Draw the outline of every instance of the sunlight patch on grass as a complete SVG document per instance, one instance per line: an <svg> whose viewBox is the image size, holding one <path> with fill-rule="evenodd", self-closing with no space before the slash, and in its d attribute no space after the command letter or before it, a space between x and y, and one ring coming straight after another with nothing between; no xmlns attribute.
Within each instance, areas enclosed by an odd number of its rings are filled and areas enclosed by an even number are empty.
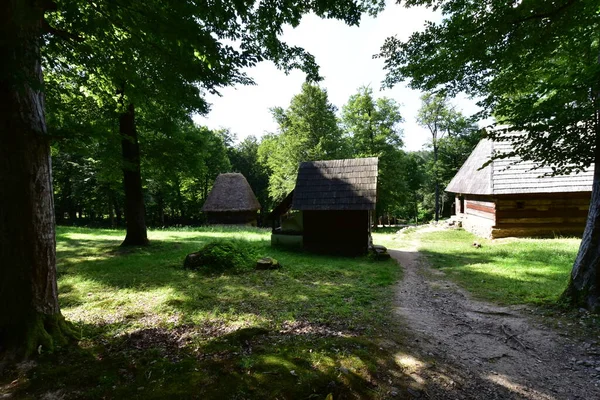
<svg viewBox="0 0 600 400"><path fill-rule="evenodd" d="M77 349L66 349L58 356L43 354L24 392L29 398L38 398L55 386L84 394L91 399L114 398L181 398L196 397L209 399L232 398L324 398L333 391L336 398L381 398L385 388L403 386L403 380L390 381L386 378L396 367L392 355L371 339L385 335L396 335L392 310L394 284L402 274L399 266L392 260L377 262L367 257L347 258L288 251L270 247L270 230L250 227L211 227L149 230L149 246L119 247L126 233L122 230L57 227L57 273L62 314L74 324L82 339ZM186 255L217 239L245 240L260 256L269 256L280 261L284 268L276 271L255 271L251 268L233 273L184 270L182 264ZM402 372L397 371L389 376L400 377Z"/></svg>
<svg viewBox="0 0 600 400"><path fill-rule="evenodd" d="M399 245L412 241L419 241L419 250L429 261L432 266L444 272L467 289L480 297L507 304L534 303L555 303L567 284L570 272L579 247L580 239L574 238L563 238L547 239L515 238L493 240L481 239L464 230L453 229L427 232L416 231L411 233L396 236L396 240ZM474 248L471 244L475 241L481 244L481 248Z"/></svg>

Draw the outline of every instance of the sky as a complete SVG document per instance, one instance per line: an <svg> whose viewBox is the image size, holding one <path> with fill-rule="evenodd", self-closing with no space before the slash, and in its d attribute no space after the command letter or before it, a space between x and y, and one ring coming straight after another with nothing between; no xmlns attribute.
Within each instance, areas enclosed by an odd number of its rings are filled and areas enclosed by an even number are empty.
<svg viewBox="0 0 600 400"><path fill-rule="evenodd" d="M405 121L399 126L403 129L405 149L409 151L420 150L429 138L429 132L418 126L415 120L420 104L420 92L408 88L402 82L391 89L380 90L385 75L383 59L373 59L373 55L377 53L387 37L396 35L402 40L406 40L411 33L423 29L425 20L437 20L439 16L424 8L405 8L393 2L375 18L364 16L359 27L350 27L338 20L324 20L312 15L306 15L297 28L286 27L281 39L291 45L301 46L314 55L324 79L320 84L328 93L329 101L340 110L360 86L371 86L375 97L389 97L400 103L400 112ZM253 87L240 85L221 89L221 97L209 95L207 99L212 104L210 113L205 116L196 116L195 121L212 129L227 128L241 140L250 135L259 137L266 133L277 131L277 126L272 117L269 109L276 106L287 108L293 96L299 93L306 76L300 71L294 71L287 75L269 62L264 62L245 71L257 82ZM457 110L469 115L477 111L474 101L464 98L453 101Z"/></svg>

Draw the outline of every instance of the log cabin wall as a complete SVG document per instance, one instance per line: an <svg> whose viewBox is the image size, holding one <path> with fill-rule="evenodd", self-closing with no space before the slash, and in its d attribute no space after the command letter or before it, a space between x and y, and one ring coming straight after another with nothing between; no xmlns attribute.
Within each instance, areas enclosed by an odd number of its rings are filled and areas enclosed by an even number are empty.
<svg viewBox="0 0 600 400"><path fill-rule="evenodd" d="M464 198L464 204L462 218L463 227L467 230L481 237L491 238L493 228L496 220L494 199L489 196L465 195Z"/></svg>
<svg viewBox="0 0 600 400"><path fill-rule="evenodd" d="M496 195L496 223L492 231L492 238L513 237L544 237L567 236L581 236L585 227L591 196L591 192L575 192L571 193L521 194L517 195Z"/></svg>

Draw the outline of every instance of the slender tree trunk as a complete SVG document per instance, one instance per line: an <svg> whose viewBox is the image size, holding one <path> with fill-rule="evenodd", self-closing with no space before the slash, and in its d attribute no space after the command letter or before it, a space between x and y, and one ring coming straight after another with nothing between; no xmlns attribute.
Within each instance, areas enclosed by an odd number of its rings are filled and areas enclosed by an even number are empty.
<svg viewBox="0 0 600 400"><path fill-rule="evenodd" d="M121 246L136 245L144 245L148 244L147 232L145 220L145 208L142 187L139 146L135 123L134 104L129 104L120 116L120 129L122 149L125 200L126 237Z"/></svg>
<svg viewBox="0 0 600 400"><path fill-rule="evenodd" d="M176 182L177 190L176 192L177 196L177 205L179 209L180 215L180 219L179 223L182 225L187 225L187 218L182 194L181 193L181 185L179 180L178 178Z"/></svg>
<svg viewBox="0 0 600 400"><path fill-rule="evenodd" d="M438 149L437 145L434 139L433 149L434 147L434 168L435 190L435 222L439 221L439 183L437 167L438 159Z"/></svg>
<svg viewBox="0 0 600 400"><path fill-rule="evenodd" d="M416 195L416 193L414 197L415 211L415 223L418 224L418 200Z"/></svg>
<svg viewBox="0 0 600 400"><path fill-rule="evenodd" d="M157 194L157 202L159 222L161 226L165 227L165 221L164 202L164 198L161 190Z"/></svg>
<svg viewBox="0 0 600 400"><path fill-rule="evenodd" d="M0 360L28 356L36 350L49 351L57 344L66 343L67 327L59 309L57 293L55 243L55 224L51 175L50 147L46 137L40 50L43 15L43 9L32 1L4 0L0 5L0 105L0 234Z"/></svg>
<svg viewBox="0 0 600 400"><path fill-rule="evenodd" d="M118 200L116 196L114 197L113 198L113 205L115 213L116 220L116 224L117 226L121 226L122 222L122 211Z"/></svg>
<svg viewBox="0 0 600 400"><path fill-rule="evenodd" d="M114 206L113 207L114 202L113 200L113 196L109 194L107 203L109 218L110 222L110 226L113 228L115 228L116 224L115 217L113 210Z"/></svg>

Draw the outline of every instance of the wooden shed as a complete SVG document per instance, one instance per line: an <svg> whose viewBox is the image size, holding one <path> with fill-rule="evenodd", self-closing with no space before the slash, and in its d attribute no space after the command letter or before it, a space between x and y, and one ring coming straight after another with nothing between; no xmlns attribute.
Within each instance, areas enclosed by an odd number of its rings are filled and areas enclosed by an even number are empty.
<svg viewBox="0 0 600 400"><path fill-rule="evenodd" d="M261 206L256 197L252 189L243 175L239 173L226 173L218 175L212 189L203 205L202 210L206 215L209 224L227 224L250 225L256 226L257 222L257 213Z"/></svg>
<svg viewBox="0 0 600 400"><path fill-rule="evenodd" d="M304 162L300 164L295 188L293 192L290 208L301 212L301 223L296 225L301 227L302 243L304 248L310 251L351 255L365 254L368 250L371 236L371 222L376 203L376 193L378 169L378 158L370 158Z"/></svg>
<svg viewBox="0 0 600 400"><path fill-rule="evenodd" d="M445 190L455 194L455 217L461 220L464 228L480 236L490 238L513 237L552 237L558 235L581 235L585 227L591 194L593 175L593 165L588 171L569 175L547 176L552 171L550 167L537 168L533 161L523 161L516 157L495 160L482 169L483 164L490 159L494 153L507 154L513 150L510 141L495 142L488 139L482 139Z"/></svg>

